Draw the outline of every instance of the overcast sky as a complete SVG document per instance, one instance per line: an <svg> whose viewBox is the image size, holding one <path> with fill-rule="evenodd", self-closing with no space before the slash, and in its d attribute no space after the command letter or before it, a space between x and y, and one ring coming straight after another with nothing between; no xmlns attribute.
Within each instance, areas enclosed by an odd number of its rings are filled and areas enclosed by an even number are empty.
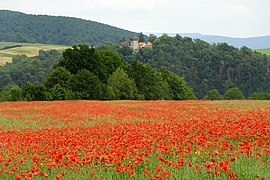
<svg viewBox="0 0 270 180"><path fill-rule="evenodd" d="M0 9L4 9L18 11L30 14L39 14L56 15L76 17L99 22L115 26L132 31L139 32L179 33L199 33L215 35L221 35L235 37L246 37L270 35L270 0L0 0Z"/></svg>

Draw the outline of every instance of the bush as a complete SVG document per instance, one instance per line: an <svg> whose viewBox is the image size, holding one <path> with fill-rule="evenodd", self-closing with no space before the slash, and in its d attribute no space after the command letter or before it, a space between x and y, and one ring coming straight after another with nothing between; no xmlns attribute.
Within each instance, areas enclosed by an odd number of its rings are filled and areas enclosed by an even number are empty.
<svg viewBox="0 0 270 180"><path fill-rule="evenodd" d="M222 99L222 95L219 93L217 89L212 89L211 91L210 89L204 97L205 100L221 100Z"/></svg>
<svg viewBox="0 0 270 180"><path fill-rule="evenodd" d="M22 100L22 92L21 88L18 85L12 84L10 85L5 88L4 87L3 94L3 99L6 101L18 101Z"/></svg>
<svg viewBox="0 0 270 180"><path fill-rule="evenodd" d="M248 99L255 100L270 100L270 93L262 92L255 92L251 94Z"/></svg>
<svg viewBox="0 0 270 180"><path fill-rule="evenodd" d="M233 88L231 88L224 93L224 99L229 100L240 100L245 99L245 97L241 91L240 92L239 88L235 87Z"/></svg>

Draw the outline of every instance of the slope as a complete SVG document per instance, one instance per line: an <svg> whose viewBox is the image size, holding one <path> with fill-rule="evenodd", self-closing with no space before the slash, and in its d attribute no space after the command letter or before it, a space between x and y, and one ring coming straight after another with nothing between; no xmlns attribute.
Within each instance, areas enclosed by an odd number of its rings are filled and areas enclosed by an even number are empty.
<svg viewBox="0 0 270 180"><path fill-rule="evenodd" d="M37 15L31 15L18 12L9 11L5 10L0 10L0 41L20 42L29 43L55 44L62 45L67 45L84 44L95 45L100 44L106 41L111 41L117 44L122 37L129 38L134 33L129 31L118 28L100 23L76 18L68 17L57 16Z"/></svg>

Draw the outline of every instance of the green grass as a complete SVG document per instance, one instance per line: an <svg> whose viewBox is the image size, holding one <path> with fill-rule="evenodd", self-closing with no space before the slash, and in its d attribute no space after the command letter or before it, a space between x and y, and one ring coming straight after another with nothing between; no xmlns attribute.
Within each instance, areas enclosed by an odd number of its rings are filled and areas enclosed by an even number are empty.
<svg viewBox="0 0 270 180"><path fill-rule="evenodd" d="M270 55L270 48L267 48L263 49L256 49L256 51L264 54Z"/></svg>
<svg viewBox="0 0 270 180"><path fill-rule="evenodd" d="M29 57L32 57L38 55L39 50L50 50L54 49L60 51L62 51L70 47L68 46L57 45L43 44L25 43L7 42L0 42L0 49L5 47L8 46L20 45L23 47L16 47L8 49L2 50L0 50L0 65L2 65L6 63L7 62L11 62L13 57L16 55L25 55Z"/></svg>

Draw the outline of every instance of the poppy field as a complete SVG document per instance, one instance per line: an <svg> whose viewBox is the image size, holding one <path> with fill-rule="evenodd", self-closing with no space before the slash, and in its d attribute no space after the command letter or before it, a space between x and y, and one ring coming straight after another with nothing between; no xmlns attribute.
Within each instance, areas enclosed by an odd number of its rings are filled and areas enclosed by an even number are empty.
<svg viewBox="0 0 270 180"><path fill-rule="evenodd" d="M244 179L270 179L270 101L56 101L52 102L6 102L0 103L0 179L127 179Z"/></svg>

